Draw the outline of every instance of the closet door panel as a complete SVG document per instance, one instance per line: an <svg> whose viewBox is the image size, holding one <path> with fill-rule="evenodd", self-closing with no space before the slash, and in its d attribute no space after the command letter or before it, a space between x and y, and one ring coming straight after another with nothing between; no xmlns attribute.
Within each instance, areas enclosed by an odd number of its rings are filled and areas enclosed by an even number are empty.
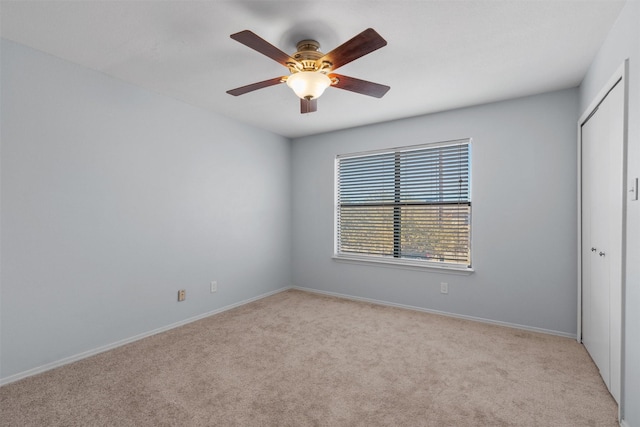
<svg viewBox="0 0 640 427"><path fill-rule="evenodd" d="M620 394L622 309L622 282L624 183L624 87L619 81L611 90L581 128L581 209L582 313L582 341L600 371L604 381L615 399L619 401Z"/></svg>
<svg viewBox="0 0 640 427"><path fill-rule="evenodd" d="M620 81L609 94L605 100L608 126L605 138L608 141L605 158L608 163L607 172L608 173L606 194L607 202L607 231L608 239L605 254L609 277L609 306L610 349L609 353L610 363L610 379L609 388L616 401L619 401L621 370L622 316L622 288L623 226L625 199L624 170L624 87Z"/></svg>
<svg viewBox="0 0 640 427"><path fill-rule="evenodd" d="M588 240L584 241L590 252L586 257L587 261L583 267L583 272L588 278L588 289L584 298L584 306L586 316L583 333L583 342L600 371L603 378L608 385L609 379L609 304L608 271L602 255L606 242L606 231L601 224L606 224L606 213L607 209L606 194L607 190L606 179L608 162L602 162L603 156L606 155L606 145L602 142L606 131L605 122L602 118L603 110L601 106L583 127L583 165L586 166L587 184L583 183L583 192L588 200L583 200L583 209L588 219L588 223L582 225L587 232Z"/></svg>

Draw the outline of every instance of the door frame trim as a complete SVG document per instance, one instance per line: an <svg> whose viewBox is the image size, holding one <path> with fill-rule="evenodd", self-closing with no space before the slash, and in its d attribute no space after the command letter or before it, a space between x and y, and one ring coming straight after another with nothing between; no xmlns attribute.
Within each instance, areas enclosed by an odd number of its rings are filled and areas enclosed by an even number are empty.
<svg viewBox="0 0 640 427"><path fill-rule="evenodd" d="M577 329L576 338L578 342L582 344L582 212L582 127L593 114L615 85L619 83L623 85L623 165L623 194L627 194L627 156L628 134L628 93L629 89L628 74L629 59L625 60L608 80L581 115L577 124L577 251ZM624 354L625 346L625 299L626 245L626 218L627 196L622 199L623 204L621 261L622 265L621 296L621 305L620 310L621 316L620 369L618 415L620 420L624 419L624 412L623 408L624 394L625 358Z"/></svg>

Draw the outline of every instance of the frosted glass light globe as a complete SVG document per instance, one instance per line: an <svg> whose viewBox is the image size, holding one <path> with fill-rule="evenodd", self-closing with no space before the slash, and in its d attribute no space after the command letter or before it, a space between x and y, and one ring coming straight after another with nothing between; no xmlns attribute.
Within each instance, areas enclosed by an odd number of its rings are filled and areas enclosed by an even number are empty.
<svg viewBox="0 0 640 427"><path fill-rule="evenodd" d="M290 75L287 80L287 85L292 88L296 95L302 99L315 99L322 95L322 94L327 87L331 85L331 79L326 75L322 73L314 71L302 71Z"/></svg>

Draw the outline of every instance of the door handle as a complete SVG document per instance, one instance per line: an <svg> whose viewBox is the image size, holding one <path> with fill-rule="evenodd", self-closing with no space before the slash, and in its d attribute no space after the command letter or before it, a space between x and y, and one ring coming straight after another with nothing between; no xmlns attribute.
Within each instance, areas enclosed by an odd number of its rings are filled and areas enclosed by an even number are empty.
<svg viewBox="0 0 640 427"><path fill-rule="evenodd" d="M593 252L595 252L597 249L594 247L592 247L591 250Z"/></svg>
<svg viewBox="0 0 640 427"><path fill-rule="evenodd" d="M599 251L599 255L601 256L605 256L605 253L601 251L600 253Z"/></svg>

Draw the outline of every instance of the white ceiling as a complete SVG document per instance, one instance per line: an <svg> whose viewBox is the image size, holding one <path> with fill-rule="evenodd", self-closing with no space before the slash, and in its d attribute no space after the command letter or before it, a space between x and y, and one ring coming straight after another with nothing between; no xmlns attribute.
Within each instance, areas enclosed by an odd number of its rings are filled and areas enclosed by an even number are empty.
<svg viewBox="0 0 640 427"><path fill-rule="evenodd" d="M577 86L620 11L624 1L507 0L435 1L404 0L282 1L1 1L1 36L148 89L288 137L296 137ZM294 53L296 41L309 38L318 40L326 53L370 26L386 39L389 45L340 68L338 73L391 86L384 98L378 99L330 87L318 101L318 112L300 115L298 99L286 85L277 85L237 97L226 94L225 90L288 74L285 67L229 38L231 34L248 28L287 53Z"/></svg>

